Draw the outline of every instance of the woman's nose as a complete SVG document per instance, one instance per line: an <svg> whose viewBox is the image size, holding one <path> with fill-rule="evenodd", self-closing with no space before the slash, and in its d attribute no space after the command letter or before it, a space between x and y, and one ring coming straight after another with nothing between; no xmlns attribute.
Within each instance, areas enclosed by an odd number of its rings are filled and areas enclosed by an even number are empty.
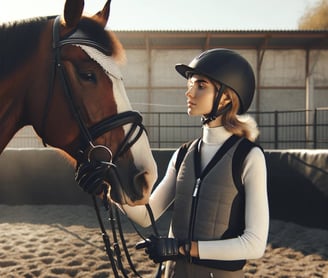
<svg viewBox="0 0 328 278"><path fill-rule="evenodd" d="M185 95L186 96L192 96L193 94L193 87L190 87L186 90Z"/></svg>

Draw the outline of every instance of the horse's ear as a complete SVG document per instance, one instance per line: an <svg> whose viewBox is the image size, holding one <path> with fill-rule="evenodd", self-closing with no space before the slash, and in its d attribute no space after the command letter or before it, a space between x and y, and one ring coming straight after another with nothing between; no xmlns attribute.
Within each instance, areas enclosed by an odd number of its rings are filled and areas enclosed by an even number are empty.
<svg viewBox="0 0 328 278"><path fill-rule="evenodd" d="M68 28L72 28L76 26L78 23L81 17L84 7L84 1L82 0L66 0L64 10L64 17L66 25Z"/></svg>
<svg viewBox="0 0 328 278"><path fill-rule="evenodd" d="M109 18L110 12L110 8L111 0L107 0L106 4L104 5L103 9L93 16L94 19L96 20L105 28L106 25Z"/></svg>

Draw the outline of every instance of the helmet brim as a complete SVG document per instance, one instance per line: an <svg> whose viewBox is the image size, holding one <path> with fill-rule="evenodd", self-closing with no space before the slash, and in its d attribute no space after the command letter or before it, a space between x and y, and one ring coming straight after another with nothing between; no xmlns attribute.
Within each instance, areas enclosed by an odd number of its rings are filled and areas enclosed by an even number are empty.
<svg viewBox="0 0 328 278"><path fill-rule="evenodd" d="M186 65L182 64L176 64L175 67L176 71L183 77L187 79L189 78L190 74L195 73L195 69L192 68Z"/></svg>

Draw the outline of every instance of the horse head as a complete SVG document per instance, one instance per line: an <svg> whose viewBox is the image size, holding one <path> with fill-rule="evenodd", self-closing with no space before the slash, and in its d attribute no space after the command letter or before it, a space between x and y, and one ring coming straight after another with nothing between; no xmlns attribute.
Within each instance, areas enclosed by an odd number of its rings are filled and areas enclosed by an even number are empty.
<svg viewBox="0 0 328 278"><path fill-rule="evenodd" d="M20 76L25 76L17 79L29 84L25 86L24 105L20 125L32 125L45 144L62 149L79 163L87 160L106 163L111 167L115 168L115 179L107 181L114 191L112 195L113 199L119 203L142 204L147 202L153 185L157 177L157 171L140 114L133 110L127 97L121 74L117 63L124 59L124 50L120 43L113 33L105 29L110 13L110 0L105 4L102 10L92 16L82 16L84 1L80 0L66 0L63 17L48 18L44 28L41 28L39 42L33 54L28 58L20 72Z"/></svg>

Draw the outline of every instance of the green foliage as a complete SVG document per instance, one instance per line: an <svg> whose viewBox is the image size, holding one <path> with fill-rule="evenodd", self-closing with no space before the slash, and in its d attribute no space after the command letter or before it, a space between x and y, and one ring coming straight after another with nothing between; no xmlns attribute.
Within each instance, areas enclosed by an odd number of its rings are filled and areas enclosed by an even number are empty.
<svg viewBox="0 0 328 278"><path fill-rule="evenodd" d="M319 1L313 6L306 10L304 15L300 18L298 26L300 30L328 30L328 0L323 0Z"/></svg>

